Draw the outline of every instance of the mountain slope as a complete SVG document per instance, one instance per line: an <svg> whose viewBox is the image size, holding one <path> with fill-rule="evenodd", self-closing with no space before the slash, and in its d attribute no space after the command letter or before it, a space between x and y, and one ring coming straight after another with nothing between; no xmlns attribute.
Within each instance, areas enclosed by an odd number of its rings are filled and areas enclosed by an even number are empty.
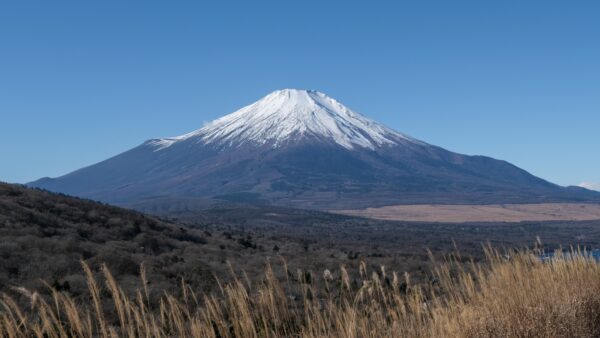
<svg viewBox="0 0 600 338"><path fill-rule="evenodd" d="M69 292L73 295L85 295L86 283L81 278L81 260L85 260L95 271L105 262L118 279L137 282L140 263L144 262L153 280L153 287L173 289L180 281L177 276L189 271L199 283L211 283L210 269L205 262L195 262L176 267L173 262L165 259L175 255L183 255L184 250L196 250L213 248L218 252L221 241L209 237L201 230L164 221L132 211L62 195L55 194L0 182L0 237L2 241L0 247L0 292L9 292L13 286L45 289L40 281L44 280L60 290ZM203 274L194 272L199 271L198 266L203 266ZM195 258L189 252L185 258Z"/></svg>
<svg viewBox="0 0 600 338"><path fill-rule="evenodd" d="M564 188L540 179L509 163L482 156L465 156L436 147L397 132L348 109L340 103L319 92L288 89L274 92L254 103L188 134L176 137L150 140L135 148L102 162L55 179L44 178L30 184L34 186L122 205L142 208L146 204L169 205L184 198L195 202L214 199L257 201L281 205L324 209L369 207L396 204L423 203L531 203L554 201L577 201L600 200L600 195L583 189Z"/></svg>

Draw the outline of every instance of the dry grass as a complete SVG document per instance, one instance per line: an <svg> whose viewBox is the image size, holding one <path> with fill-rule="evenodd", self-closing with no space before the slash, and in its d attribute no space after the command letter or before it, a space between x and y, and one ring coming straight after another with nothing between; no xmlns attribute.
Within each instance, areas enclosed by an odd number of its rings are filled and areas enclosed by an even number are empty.
<svg viewBox="0 0 600 338"><path fill-rule="evenodd" d="M409 276L389 273L383 268L378 271L368 271L365 264L361 264L359 281L352 280L344 267L333 273L326 271L320 276L311 275L305 271L287 272L295 281L277 279L271 267L267 266L262 283L253 285L243 277L221 287L219 294L199 295L182 283L179 295L163 294L157 306L152 306L143 267L141 273L141 287L134 296L126 295L106 268L102 269L102 282L98 281L86 264L82 265L88 280L90 299L88 304L77 304L65 294L49 288L51 296L47 298L26 289L17 289L28 301L27 308L20 308L14 298L2 294L0 302L0 337L304 337L595 337L600 335L600 264L580 256L558 259L543 263L533 253L521 252L506 256L488 248L486 264L460 264L456 258L440 264L435 273L436 278L428 285L411 285Z"/></svg>
<svg viewBox="0 0 600 338"><path fill-rule="evenodd" d="M396 205L355 210L332 210L334 213L385 220L424 222L456 223L473 222L512 222L535 221L573 221L600 220L600 204L572 203L540 203L538 204L499 204L477 205L446 205L442 204L428 205Z"/></svg>

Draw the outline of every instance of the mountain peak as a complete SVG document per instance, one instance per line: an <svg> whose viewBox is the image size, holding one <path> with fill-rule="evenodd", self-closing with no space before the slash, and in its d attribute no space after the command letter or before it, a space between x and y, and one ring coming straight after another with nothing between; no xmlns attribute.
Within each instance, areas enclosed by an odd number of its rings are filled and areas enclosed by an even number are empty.
<svg viewBox="0 0 600 338"><path fill-rule="evenodd" d="M386 127L351 110L336 100L316 90L282 89L273 92L259 100L233 113L212 121L200 129L181 136L151 141L161 149L166 148L179 141L193 138L205 143L210 144L233 146L245 144L270 145L274 147L278 147L288 142L308 138L318 139L324 141L331 141L345 148L350 149L357 147L373 149L385 145L392 145L401 142L419 142L411 138Z"/></svg>
<svg viewBox="0 0 600 338"><path fill-rule="evenodd" d="M321 93L316 90L306 89L285 88L285 89L276 90L267 95L266 97L273 96L279 96L281 95L286 96L289 98L296 96L301 96L308 95L312 93Z"/></svg>

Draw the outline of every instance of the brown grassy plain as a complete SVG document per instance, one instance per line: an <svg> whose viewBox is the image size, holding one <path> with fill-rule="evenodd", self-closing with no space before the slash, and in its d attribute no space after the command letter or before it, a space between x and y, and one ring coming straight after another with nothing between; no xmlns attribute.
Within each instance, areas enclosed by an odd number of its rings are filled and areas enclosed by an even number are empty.
<svg viewBox="0 0 600 338"><path fill-rule="evenodd" d="M480 205L398 205L356 210L333 210L335 213L383 220L425 222L459 223L468 222L512 222L535 221L583 221L600 219L600 204L556 203L543 203L541 204L502 204Z"/></svg>

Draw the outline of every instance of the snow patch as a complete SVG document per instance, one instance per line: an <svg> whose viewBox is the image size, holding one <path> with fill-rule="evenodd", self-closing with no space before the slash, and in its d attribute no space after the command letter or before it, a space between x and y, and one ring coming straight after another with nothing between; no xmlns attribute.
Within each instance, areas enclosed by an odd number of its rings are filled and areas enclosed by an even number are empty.
<svg viewBox="0 0 600 338"><path fill-rule="evenodd" d="M582 187L590 190L599 191L600 191L600 183L588 182L583 182L578 185L580 187Z"/></svg>
<svg viewBox="0 0 600 338"><path fill-rule="evenodd" d="M196 131L181 136L149 141L159 150L167 148L180 141L195 138L207 144L213 144L234 146L250 143L262 145L267 144L277 147L292 139L303 137L314 137L331 140L345 148L350 149L357 147L373 149L386 145L391 145L406 141L416 143L421 142L384 126L353 111L334 99L318 91L289 89L284 89L273 92L256 102L233 113L212 121Z"/></svg>

